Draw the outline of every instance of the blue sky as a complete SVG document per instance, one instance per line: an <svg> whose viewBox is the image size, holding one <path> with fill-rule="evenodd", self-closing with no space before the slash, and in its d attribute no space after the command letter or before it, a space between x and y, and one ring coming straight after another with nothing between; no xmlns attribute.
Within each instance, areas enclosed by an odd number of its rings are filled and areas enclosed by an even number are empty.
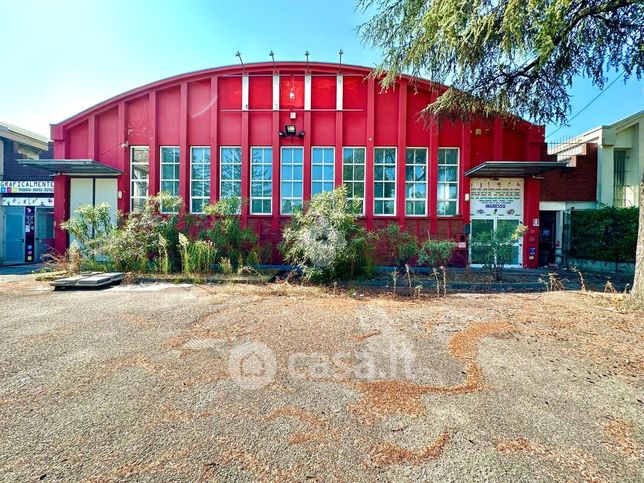
<svg viewBox="0 0 644 483"><path fill-rule="evenodd" d="M265 0L181 0L109 0L0 0L2 60L3 72L0 76L0 119L46 135L50 134L48 124L60 121L98 102L140 85L180 73L239 62L234 54L239 49L245 62L267 61L270 49L276 53L276 60L304 60L304 50L310 50L312 61L337 61L340 47L344 50L343 62L371 66L378 62L378 52L363 46L354 29L367 18L355 10L353 2L336 0L290 2ZM610 123L644 108L644 83L631 79L625 84L621 79L573 121L573 127L560 129L554 139L580 133L597 125ZM573 115L600 91L583 78L572 86ZM559 126L547 126L548 134ZM609 81L618 75L611 72Z"/></svg>

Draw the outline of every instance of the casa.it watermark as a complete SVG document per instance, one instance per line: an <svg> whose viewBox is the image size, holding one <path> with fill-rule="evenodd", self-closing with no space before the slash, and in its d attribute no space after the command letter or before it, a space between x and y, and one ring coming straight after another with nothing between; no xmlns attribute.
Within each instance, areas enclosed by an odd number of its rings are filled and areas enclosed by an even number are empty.
<svg viewBox="0 0 644 483"><path fill-rule="evenodd" d="M366 381L400 379L411 379L415 354L410 350L392 347L378 354L378 359L369 351L324 353L320 352L296 352L289 355L281 366L278 362L275 353L267 345L257 342L248 342L234 347L230 352L227 365L230 378L243 389L260 389L274 381L278 371L286 370L287 378L316 381Z"/></svg>

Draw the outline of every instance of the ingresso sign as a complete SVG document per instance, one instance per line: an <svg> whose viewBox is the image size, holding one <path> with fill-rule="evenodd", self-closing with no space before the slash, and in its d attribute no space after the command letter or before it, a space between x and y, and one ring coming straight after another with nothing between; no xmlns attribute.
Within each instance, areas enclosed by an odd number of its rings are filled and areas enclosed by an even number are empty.
<svg viewBox="0 0 644 483"><path fill-rule="evenodd" d="M0 194L27 193L54 193L54 185L53 181L10 181L4 180L0 182Z"/></svg>
<svg viewBox="0 0 644 483"><path fill-rule="evenodd" d="M523 210L523 202L524 180L521 178L502 178L498 179L484 178L472 178L470 188L471 217L482 218L488 217L507 218L522 218Z"/></svg>

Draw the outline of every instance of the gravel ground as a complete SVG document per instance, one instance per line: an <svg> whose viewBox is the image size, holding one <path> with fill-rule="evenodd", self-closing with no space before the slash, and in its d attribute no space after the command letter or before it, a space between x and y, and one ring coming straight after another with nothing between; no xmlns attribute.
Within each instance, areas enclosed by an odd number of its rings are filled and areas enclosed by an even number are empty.
<svg viewBox="0 0 644 483"><path fill-rule="evenodd" d="M531 294L461 295L413 300L380 295L336 293L287 285L251 286L194 286L170 285L124 286L102 291L53 291L28 275L0 280L0 480L5 481L423 481L641 481L644 473L644 316L619 312L619 296L570 292Z"/></svg>

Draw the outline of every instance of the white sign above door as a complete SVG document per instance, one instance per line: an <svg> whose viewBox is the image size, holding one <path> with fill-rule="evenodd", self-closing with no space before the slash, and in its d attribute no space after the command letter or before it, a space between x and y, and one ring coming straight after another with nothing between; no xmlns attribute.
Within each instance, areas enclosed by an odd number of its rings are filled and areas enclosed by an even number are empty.
<svg viewBox="0 0 644 483"><path fill-rule="evenodd" d="M470 183L470 212L472 218L490 217L505 218L523 218L523 204L524 182L524 178L502 178L498 179L484 178L473 178Z"/></svg>

